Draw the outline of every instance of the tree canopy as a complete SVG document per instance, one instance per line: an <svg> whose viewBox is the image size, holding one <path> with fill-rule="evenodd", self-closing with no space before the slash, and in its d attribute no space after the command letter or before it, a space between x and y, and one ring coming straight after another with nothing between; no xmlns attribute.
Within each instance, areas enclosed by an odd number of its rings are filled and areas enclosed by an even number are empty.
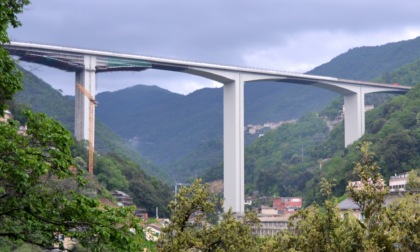
<svg viewBox="0 0 420 252"><path fill-rule="evenodd" d="M13 59L10 57L8 52L2 45L9 42L7 30L10 25L15 28L21 24L17 18L17 14L22 12L25 5L29 4L29 0L8 0L0 2L0 72L0 116L4 116L4 111L7 107L6 101L11 100L13 96L17 91L22 89L21 78L22 80L22 74L18 70Z"/></svg>
<svg viewBox="0 0 420 252"><path fill-rule="evenodd" d="M114 208L101 204L98 200L90 198L84 194L84 186L87 182L82 169L75 164L71 152L71 147L73 143L70 133L57 122L43 114L26 111L22 116L26 118L27 131L19 131L19 123L11 119L4 123L0 123L0 238L6 238L15 241L22 241L50 249L57 245L64 246L58 238L59 234L76 239L79 244L92 251L138 251L144 247L142 230L138 225L139 220L133 216L131 208ZM7 106L7 101L11 99L16 91L21 89L21 74L16 67L14 62L2 45L0 49L0 116ZM16 14L22 12L23 7L30 2L26 0L9 0L0 2L0 44L8 43L7 29L10 24L14 27L19 25Z"/></svg>
<svg viewBox="0 0 420 252"><path fill-rule="evenodd" d="M98 200L89 198L84 190L84 186L87 181L83 174L83 169L75 166L70 150L72 139L69 132L63 128L60 124L44 115L26 112L28 130L23 134L19 132L19 126L17 122L11 120L7 123L0 123L0 237L7 237L14 240L21 240L47 248L51 248L54 243L58 243L57 234L62 234L75 239L85 247L98 251L108 248L125 251L141 247L142 235L142 230L139 226L139 220L131 213L132 209L128 208L113 208L100 204ZM136 229L136 234L130 231Z"/></svg>
<svg viewBox="0 0 420 252"><path fill-rule="evenodd" d="M214 195L210 193L208 184L201 185L201 179L197 179L190 187L182 187L176 197L176 200L171 202L169 206L169 210L171 214L170 223L164 228L163 233L158 242L158 250L163 251L258 251L256 238L252 233L251 227L255 226L258 222L255 214L246 213L241 221L237 220L235 216L230 211L224 214L220 222L214 216L217 203L217 199ZM212 214L215 219L212 224Z"/></svg>

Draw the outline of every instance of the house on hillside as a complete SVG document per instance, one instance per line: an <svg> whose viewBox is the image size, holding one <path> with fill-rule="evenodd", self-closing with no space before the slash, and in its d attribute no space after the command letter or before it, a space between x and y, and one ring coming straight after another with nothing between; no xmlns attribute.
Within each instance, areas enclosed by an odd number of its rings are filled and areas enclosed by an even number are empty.
<svg viewBox="0 0 420 252"><path fill-rule="evenodd" d="M112 194L115 198L119 204L119 205L124 206L129 206L133 205L133 198L127 194L121 191L115 190L112 193Z"/></svg>
<svg viewBox="0 0 420 252"><path fill-rule="evenodd" d="M144 208L137 208L134 213L135 216L142 219L144 223L148 221L148 213L146 209Z"/></svg>
<svg viewBox="0 0 420 252"><path fill-rule="evenodd" d="M253 229L253 233L260 237L267 236L272 236L282 230L287 229L288 224L288 220L290 216L290 214L284 214L280 215L258 215L258 216L260 227L258 228Z"/></svg>
<svg viewBox="0 0 420 252"><path fill-rule="evenodd" d="M278 211L283 212L293 212L298 210L302 208L302 198L300 197L280 197L278 198L273 198L273 208L276 208Z"/></svg>
<svg viewBox="0 0 420 252"><path fill-rule="evenodd" d="M348 197L336 205L338 206L337 207L340 211L342 219L343 218L350 212L356 219L363 220L364 217L360 207L352 198Z"/></svg>
<svg viewBox="0 0 420 252"><path fill-rule="evenodd" d="M254 227L252 230L254 234L261 237L266 236L272 236L283 229L287 229L288 224L288 220L292 213L286 213L279 212L276 208L264 206L261 206L258 210L257 216L260 222L258 227ZM239 219L243 218L243 215L238 215L237 218Z"/></svg>
<svg viewBox="0 0 420 252"><path fill-rule="evenodd" d="M405 192L406 190L406 185L408 182L409 172L396 175L398 174L395 174L395 176L391 176L389 182L389 190L391 193L394 192Z"/></svg>

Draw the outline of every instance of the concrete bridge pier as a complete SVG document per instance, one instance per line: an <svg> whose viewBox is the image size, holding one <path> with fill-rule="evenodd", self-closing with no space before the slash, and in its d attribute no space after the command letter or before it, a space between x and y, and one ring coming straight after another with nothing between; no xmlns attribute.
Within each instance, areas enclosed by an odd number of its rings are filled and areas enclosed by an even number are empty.
<svg viewBox="0 0 420 252"><path fill-rule="evenodd" d="M84 95L80 89L76 85L75 90L75 129L74 129L76 140L89 140L89 110L90 102L88 98ZM93 98L95 98L96 90L96 57L94 56L84 55L84 68L76 71L75 82L81 85L90 93Z"/></svg>
<svg viewBox="0 0 420 252"><path fill-rule="evenodd" d="M223 100L224 102L224 199L225 197L224 207L225 213L231 208L233 212L244 213L244 144L244 82L241 78L241 74L238 73L233 76L233 80L224 84L224 96Z"/></svg>
<svg viewBox="0 0 420 252"><path fill-rule="evenodd" d="M344 114L345 148L362 137L365 131L365 127L364 94L361 90L351 94L344 95Z"/></svg>

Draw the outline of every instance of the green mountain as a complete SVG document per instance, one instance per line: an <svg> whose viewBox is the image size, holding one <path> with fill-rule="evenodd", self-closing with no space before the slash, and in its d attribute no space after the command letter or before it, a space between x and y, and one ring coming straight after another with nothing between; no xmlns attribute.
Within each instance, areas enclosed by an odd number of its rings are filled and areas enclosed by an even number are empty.
<svg viewBox="0 0 420 252"><path fill-rule="evenodd" d="M182 180L186 178L201 174L203 170L222 161L222 151L220 145L214 145L215 142L221 142L223 131L222 102L223 92L221 88L215 89L208 88L196 91L188 95L175 94L157 87L139 85L133 87L113 92L107 92L96 95L100 104L97 108L97 117L119 135L129 142L144 156L160 166L170 176L176 180ZM245 85L245 124L262 124L266 122L275 122L299 118L307 113L318 111L328 105L338 95L329 91L309 86L271 82L253 82ZM365 80L370 80L412 61L420 56L420 38L411 40L388 44L381 46L354 48L309 72L309 74L314 74ZM375 104L381 103L386 95L375 95L376 99L367 98L368 102ZM256 138L246 136L246 140Z"/></svg>

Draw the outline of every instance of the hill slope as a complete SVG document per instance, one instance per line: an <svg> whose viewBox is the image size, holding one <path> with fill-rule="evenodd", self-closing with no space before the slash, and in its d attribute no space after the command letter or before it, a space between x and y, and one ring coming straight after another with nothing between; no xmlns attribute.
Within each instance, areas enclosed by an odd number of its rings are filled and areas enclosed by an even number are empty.
<svg viewBox="0 0 420 252"><path fill-rule="evenodd" d="M315 68L308 73L312 74L325 75L340 78L363 80L371 80L385 73L390 72L398 68L415 60L420 57L420 37L409 40L391 43L379 46L368 46L350 49L349 51L336 57L329 62L321 65ZM385 79L384 82L389 83L393 83Z"/></svg>

